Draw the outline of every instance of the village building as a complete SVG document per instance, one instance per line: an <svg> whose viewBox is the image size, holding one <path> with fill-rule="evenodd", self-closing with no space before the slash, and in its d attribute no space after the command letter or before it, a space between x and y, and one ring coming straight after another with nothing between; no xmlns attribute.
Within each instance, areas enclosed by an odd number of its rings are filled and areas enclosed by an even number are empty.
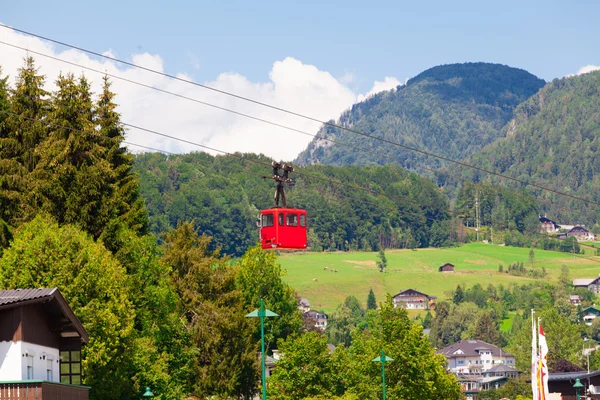
<svg viewBox="0 0 600 400"><path fill-rule="evenodd" d="M569 297L569 301L571 305L575 305L576 306L581 304L581 297L578 295L570 295Z"/></svg>
<svg viewBox="0 0 600 400"><path fill-rule="evenodd" d="M413 289L409 289L400 292L393 297L393 303L395 308L399 306L403 307L407 309L431 309L435 308L435 304L436 296L430 296L424 293L417 291Z"/></svg>
<svg viewBox="0 0 600 400"><path fill-rule="evenodd" d="M9 393L19 391L36 393L36 399L45 400L88 400L89 388L81 385L81 353L82 345L88 342L88 334L57 288L0 290L0 353L4 355L0 361L0 398L11 398Z"/></svg>
<svg viewBox="0 0 600 400"><path fill-rule="evenodd" d="M570 230L566 233L566 237L574 237L579 241L595 241L595 235L583 226L575 226Z"/></svg>
<svg viewBox="0 0 600 400"><path fill-rule="evenodd" d="M444 355L447 360L447 367L449 371L455 374L485 373L491 370L497 365L504 365L514 368L515 364L515 357L511 354L492 344L487 343L480 340L462 340L457 343L439 350L438 353Z"/></svg>
<svg viewBox="0 0 600 400"><path fill-rule="evenodd" d="M597 308L593 306L591 306L582 310L583 320L585 324L589 326L592 325L593 320L598 317L600 316L600 309Z"/></svg>
<svg viewBox="0 0 600 400"><path fill-rule="evenodd" d="M596 294L600 294L600 276L594 278L579 278L573 280L573 286L576 288L581 288L586 289Z"/></svg>
<svg viewBox="0 0 600 400"><path fill-rule="evenodd" d="M583 371L581 372L571 372L549 373L548 378L548 387L551 394L555 393L561 397L556 398L571 399L575 399L576 391L573 386L578 378L583 386L580 391L581 399L600 399L600 371Z"/></svg>
<svg viewBox="0 0 600 400"><path fill-rule="evenodd" d="M308 299L304 298L299 298L298 301L298 307L302 313L304 313L310 311L310 303Z"/></svg>
<svg viewBox="0 0 600 400"><path fill-rule="evenodd" d="M454 272L455 268L455 266L454 265L450 263L446 263L438 268L438 271L441 272Z"/></svg>
<svg viewBox="0 0 600 400"><path fill-rule="evenodd" d="M327 326L328 319L328 315L323 312L320 312L315 310L311 310L303 313L303 319L311 325L314 321L314 326L321 330L325 330Z"/></svg>
<svg viewBox="0 0 600 400"><path fill-rule="evenodd" d="M438 353L446 357L448 370L456 376L462 392L468 400L477 400L480 392L486 390L496 389L504 385L509 379L518 377L522 373L514 368L516 362L515 357L496 346L479 340L463 340L455 344L442 349Z"/></svg>
<svg viewBox="0 0 600 400"><path fill-rule="evenodd" d="M556 222L552 220L547 218L545 214L543 217L539 215L540 229L541 233L554 233L558 232L561 227L561 226L556 223Z"/></svg>

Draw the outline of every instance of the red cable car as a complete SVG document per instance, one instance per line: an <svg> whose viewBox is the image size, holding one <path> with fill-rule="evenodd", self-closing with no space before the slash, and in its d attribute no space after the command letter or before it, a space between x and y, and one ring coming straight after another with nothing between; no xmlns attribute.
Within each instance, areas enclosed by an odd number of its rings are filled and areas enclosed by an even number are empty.
<svg viewBox="0 0 600 400"><path fill-rule="evenodd" d="M261 245L263 249L276 250L305 250L307 247L307 226L306 211L301 209L287 207L284 189L284 184L290 184L294 182L289 178L289 173L293 171L292 165L273 162L273 174L271 178L277 182L277 187L275 195L275 207L261 211L259 223L260 227L260 235ZM279 207L279 201L281 198L283 207ZM279 174L279 170L283 170L283 174Z"/></svg>

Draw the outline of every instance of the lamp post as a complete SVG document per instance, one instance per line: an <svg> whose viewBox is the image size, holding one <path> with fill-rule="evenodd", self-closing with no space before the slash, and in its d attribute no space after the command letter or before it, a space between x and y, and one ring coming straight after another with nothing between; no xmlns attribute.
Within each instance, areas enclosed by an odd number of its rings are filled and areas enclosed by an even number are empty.
<svg viewBox="0 0 600 400"><path fill-rule="evenodd" d="M149 398L154 397L154 395L150 389L150 387L146 387L145 393L141 396L144 398Z"/></svg>
<svg viewBox="0 0 600 400"><path fill-rule="evenodd" d="M580 400L580 390L583 386L584 387L581 383L579 378L577 378L575 383L573 387L576 389L576 396L577 400Z"/></svg>
<svg viewBox="0 0 600 400"><path fill-rule="evenodd" d="M393 359L389 357L385 356L384 350L381 351L381 356L376 358L371 361L374 362L381 362L382 374L382 382L383 400L386 400L386 392L385 371L385 362L393 361Z"/></svg>
<svg viewBox="0 0 600 400"><path fill-rule="evenodd" d="M261 339L262 377L262 399L265 400L267 399L266 392L266 379L265 356L264 331L264 317L278 317L279 315L265 308L264 304L263 299L260 299L260 308L246 315L247 318L254 317L260 318L261 332Z"/></svg>

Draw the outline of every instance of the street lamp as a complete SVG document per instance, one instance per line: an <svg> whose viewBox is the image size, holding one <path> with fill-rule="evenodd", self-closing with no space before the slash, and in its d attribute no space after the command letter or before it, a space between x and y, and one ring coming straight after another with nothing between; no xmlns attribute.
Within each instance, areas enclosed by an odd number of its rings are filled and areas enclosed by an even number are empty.
<svg viewBox="0 0 600 400"><path fill-rule="evenodd" d="M575 383L573 387L576 389L576 394L577 400L580 400L580 389L584 387L581 383L579 378L577 378Z"/></svg>
<svg viewBox="0 0 600 400"><path fill-rule="evenodd" d="M382 382L383 400L386 400L386 393L385 372L385 362L393 361L393 359L384 355L384 350L381 351L381 356L376 358L371 361L374 362L381 362L382 370Z"/></svg>
<svg viewBox="0 0 600 400"><path fill-rule="evenodd" d="M148 398L154 397L154 395L150 389L150 387L146 387L145 393L141 397Z"/></svg>
<svg viewBox="0 0 600 400"><path fill-rule="evenodd" d="M267 399L266 392L266 379L265 356L264 331L264 317L278 317L279 315L269 310L264 307L263 299L260 299L260 308L250 313L245 316L247 318L252 317L256 317L260 318L261 330L261 347L262 369L262 399L265 400Z"/></svg>

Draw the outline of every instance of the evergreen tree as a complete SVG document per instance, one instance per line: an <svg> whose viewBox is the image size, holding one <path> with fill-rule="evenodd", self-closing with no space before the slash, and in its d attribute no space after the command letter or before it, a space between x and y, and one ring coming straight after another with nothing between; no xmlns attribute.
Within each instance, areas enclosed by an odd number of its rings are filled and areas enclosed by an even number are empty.
<svg viewBox="0 0 600 400"><path fill-rule="evenodd" d="M371 288L368 295L367 302L367 310L376 310L377 308L377 304L375 295L372 289L373 288Z"/></svg>
<svg viewBox="0 0 600 400"><path fill-rule="evenodd" d="M383 247L381 247L378 254L378 258L377 265L379 269L380 272L385 272L385 270L387 266L387 259L385 253L385 251Z"/></svg>
<svg viewBox="0 0 600 400"><path fill-rule="evenodd" d="M460 304L464 299L464 292L462 286L459 284L453 294L453 303L456 305Z"/></svg>
<svg viewBox="0 0 600 400"><path fill-rule="evenodd" d="M19 69L15 87L10 98L9 104L7 108L6 82L5 77L0 87L1 107L8 112L1 117L0 140L0 217L10 225L15 226L29 219L35 214L36 210L28 199L31 179L29 174L35 167L39 161L38 146L47 136L47 129L43 121L46 117L48 112L48 102L46 98L48 94L43 88L45 77L38 74L33 58L27 57L24 61L24 65Z"/></svg>
<svg viewBox="0 0 600 400"><path fill-rule="evenodd" d="M172 270L175 288L180 300L180 315L185 316L187 328L197 350L195 363L197 371L193 384L195 394L202 398L214 396L221 398L233 398L249 397L256 391L257 381L257 342L253 334L256 330L254 321L244 317L246 313L246 305L243 293L236 287L236 276L239 269L228 266L228 260L219 257L218 252L209 251L210 238L198 236L191 223L183 223L175 230L166 235L162 263Z"/></svg>
<svg viewBox="0 0 600 400"><path fill-rule="evenodd" d="M422 324L424 329L430 329L432 325L433 319L433 317L430 311L428 310L426 315L424 319Z"/></svg>
<svg viewBox="0 0 600 400"><path fill-rule="evenodd" d="M117 106L114 102L115 95L110 89L111 83L106 75L103 79L102 91L96 106L96 122L98 126L98 134L97 138L104 150L103 158L107 160L113 173L110 183L114 186L113 197L110 202L112 211L110 224L103 233L102 238L111 249L117 246L116 244L111 245L114 233L121 225L140 234L146 233L148 226L147 214L144 202L139 193L139 182L137 176L132 172L133 164L133 156L122 146L125 136L125 131L120 119L120 115L116 111Z"/></svg>

